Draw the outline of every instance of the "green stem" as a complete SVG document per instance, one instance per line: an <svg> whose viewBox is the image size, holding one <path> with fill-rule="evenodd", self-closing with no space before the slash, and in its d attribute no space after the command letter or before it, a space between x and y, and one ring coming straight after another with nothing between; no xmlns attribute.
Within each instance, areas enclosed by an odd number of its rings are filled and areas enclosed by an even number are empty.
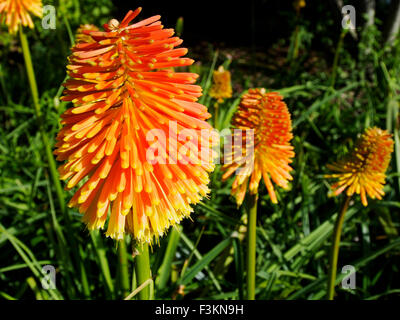
<svg viewBox="0 0 400 320"><path fill-rule="evenodd" d="M74 258L79 268L85 296L89 295L87 283L87 277L83 262L80 258L78 252L80 248L77 244L75 239L72 235L71 229L71 223L65 203L63 189L61 185L55 161L49 140L47 136L40 110L40 103L38 90L30 52L28 40L21 27L19 30L20 39L29 83L34 107L34 110L45 151L46 156L50 172L57 196L60 208L64 216L69 241L71 245Z"/></svg>
<svg viewBox="0 0 400 320"><path fill-rule="evenodd" d="M106 294L109 299L113 298L114 292L114 286L111 275L105 248L100 234L98 230L92 230L90 234L92 241L94 250L97 254L98 262L99 267L100 267L105 285Z"/></svg>
<svg viewBox="0 0 400 320"><path fill-rule="evenodd" d="M214 106L214 126L218 131L219 127L218 120L219 107L219 103L217 101Z"/></svg>
<svg viewBox="0 0 400 320"><path fill-rule="evenodd" d="M333 63L331 79L330 84L330 88L333 89L334 89L335 84L336 80L337 70L338 66L339 58L342 48L345 36L347 34L348 30L349 29L343 29L343 30L340 35L335 54Z"/></svg>
<svg viewBox="0 0 400 320"><path fill-rule="evenodd" d="M255 300L255 285L256 263L256 231L257 211L257 207L258 193L253 195L249 195L249 212L248 216L247 237L247 300Z"/></svg>
<svg viewBox="0 0 400 320"><path fill-rule="evenodd" d="M4 79L3 70L1 64L0 67L0 83L4 96L5 98L6 96L6 101L7 105L11 105L12 102L11 101L10 95L5 84Z"/></svg>
<svg viewBox="0 0 400 320"><path fill-rule="evenodd" d="M150 266L149 251L148 244L146 243L137 246L138 254L135 258L136 262L135 264L137 284L138 288L142 284L147 280L151 278L151 271ZM139 300L151 300L150 293L150 285L146 285L138 294Z"/></svg>
<svg viewBox="0 0 400 320"><path fill-rule="evenodd" d="M219 50L215 51L212 63L204 86L201 86L204 88L203 93L203 94L200 98L199 102L200 104L209 105L205 103L205 100L208 94L208 91L211 85L212 81L213 71L214 71L218 56L218 51Z"/></svg>
<svg viewBox="0 0 400 320"><path fill-rule="evenodd" d="M333 233L333 237L331 250L329 271L328 274L328 281L327 300L333 300L335 291L334 289L336 280L337 265L338 261L339 249L340 245L341 231L346 211L347 211L351 197L346 195L346 199L344 201L341 209L337 217L334 228Z"/></svg>
<svg viewBox="0 0 400 320"><path fill-rule="evenodd" d="M56 191L60 207L63 212L65 212L65 204L63 190L59 179L55 161L52 152L50 144L46 133L41 115L40 108L39 96L32 61L28 41L26 36L23 31L20 27L19 32L23 54L25 62L26 70L31 91L35 113L45 151L50 172ZM66 217L68 219L67 214Z"/></svg>
<svg viewBox="0 0 400 320"><path fill-rule="evenodd" d="M172 267L172 263L174 259L179 242L181 230L180 226L175 227L177 228L173 227L169 234L168 243L164 256L162 263L159 269L159 275L157 279L157 288L160 290L165 288L168 282L169 277L171 273Z"/></svg>
<svg viewBox="0 0 400 320"><path fill-rule="evenodd" d="M129 293L130 285L128 268L128 264L127 251L125 239L124 239L118 242L118 262L120 281L120 288L122 292L122 296L125 298Z"/></svg>
<svg viewBox="0 0 400 320"><path fill-rule="evenodd" d="M90 297L90 287L86 272L83 260L79 260L79 265L81 280L82 288L85 299L89 299ZM80 251L81 256L84 256L83 251L81 246L77 247Z"/></svg>

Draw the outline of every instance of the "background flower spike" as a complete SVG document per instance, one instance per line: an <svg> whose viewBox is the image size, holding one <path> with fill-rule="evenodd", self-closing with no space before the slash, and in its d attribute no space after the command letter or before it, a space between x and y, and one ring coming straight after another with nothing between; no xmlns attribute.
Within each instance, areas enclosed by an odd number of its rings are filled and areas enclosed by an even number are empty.
<svg viewBox="0 0 400 320"><path fill-rule="evenodd" d="M392 135L385 130L375 127L371 128L367 128L356 142L354 148L342 159L326 166L335 173L326 175L325 178L335 178L339 180L332 185L332 193L335 197L345 191L348 196L352 196L355 193L360 195L363 206L368 206L367 195L373 199L381 199L384 194L383 189L386 177L385 173L389 165L394 146Z"/></svg>
<svg viewBox="0 0 400 320"><path fill-rule="evenodd" d="M288 187L288 182L293 179L289 172L293 169L289 165L295 155L293 148L290 144L292 137L291 118L287 107L281 96L276 92L271 92L267 93L265 89L260 89L249 89L247 93L242 97L237 111L234 116L232 124L235 129L240 129L243 131L236 133L234 139L242 139L241 149L232 150L231 159L233 160L223 166L224 174L222 178L224 180L228 179L232 174L236 174L232 187L232 194L235 198L238 206L242 204L248 186L250 194L257 194L261 177L263 179L273 204L278 202L272 182L285 189ZM254 141L252 141L252 135L248 135L245 130L253 130L254 134Z"/></svg>
<svg viewBox="0 0 400 320"><path fill-rule="evenodd" d="M17 33L19 26L29 27L33 30L34 26L31 16L31 14L42 18L42 0L2 0L0 3L0 22L5 23L8 27L10 33Z"/></svg>

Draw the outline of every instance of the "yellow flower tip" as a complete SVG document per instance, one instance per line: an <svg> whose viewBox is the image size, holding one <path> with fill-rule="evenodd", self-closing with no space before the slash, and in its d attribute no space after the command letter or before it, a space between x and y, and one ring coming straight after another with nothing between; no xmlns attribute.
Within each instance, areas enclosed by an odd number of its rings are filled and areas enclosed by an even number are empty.
<svg viewBox="0 0 400 320"><path fill-rule="evenodd" d="M202 88L193 84L198 74L172 71L174 67L191 64L193 60L182 58L188 50L178 47L182 42L159 23L160 16L151 17L138 23L130 23L140 13L138 9L129 12L122 21L112 20L100 30L93 26L83 25L78 30L77 41L68 60L67 70L72 77L66 81L63 100L72 102L74 110L68 109L62 116L63 127L57 137L58 142L56 152L59 159L67 159L59 172L65 179L69 179L67 186L71 188L80 183L81 187L69 203L83 214L83 220L91 230L107 227L106 235L119 240L126 233L132 234L136 241L151 243L158 240L171 226L189 216L192 211L191 204L197 204L208 192L209 174L215 166L199 162L191 163L150 163L154 157L146 157L152 143L146 140L146 133L153 129L163 130L167 139L165 145L169 146L169 122L176 122L179 130L207 128L207 108L195 102ZM181 150L186 141L177 141L176 149ZM201 140L201 130L196 130L198 135L193 141ZM204 145L199 144L197 151L199 155ZM207 152L212 154L212 145Z"/></svg>
<svg viewBox="0 0 400 320"><path fill-rule="evenodd" d="M254 134L254 141L248 133L242 131L243 138L242 149L238 156L230 163L225 163L223 167L223 180L227 179L235 172L240 171L236 176L232 186L232 194L236 197L236 201L239 207L243 200L248 186L251 193L254 194L258 192L259 184L262 177L270 197L272 203L277 203L277 199L272 182L281 187L286 187L292 176L288 173L293 169L288 165L294 156L293 149L290 144L292 137L291 118L287 107L278 93L274 92L267 93L263 87L258 89L249 89L248 93L243 95L237 110L233 118L232 123L235 128L243 130L253 130Z"/></svg>
<svg viewBox="0 0 400 320"><path fill-rule="evenodd" d="M278 202L277 198L275 197L270 197L271 201L273 204L277 204Z"/></svg>
<svg viewBox="0 0 400 320"><path fill-rule="evenodd" d="M110 201L114 201L117 197L118 193L111 193L108 198Z"/></svg>
<svg viewBox="0 0 400 320"><path fill-rule="evenodd" d="M223 103L224 99L232 97L231 74L228 70L225 70L223 66L220 66L213 74L213 82L212 86L209 91L209 95L217 100L218 103Z"/></svg>
<svg viewBox="0 0 400 320"><path fill-rule="evenodd" d="M13 34L16 33L21 26L26 27L33 29L34 27L32 19L30 15L31 14L38 17L42 17L42 0L0 0L0 21L8 26L9 33Z"/></svg>
<svg viewBox="0 0 400 320"><path fill-rule="evenodd" d="M122 215L125 216L130 212L130 208L126 209L123 209L121 212Z"/></svg>
<svg viewBox="0 0 400 320"><path fill-rule="evenodd" d="M358 138L352 150L339 161L327 165L328 169L335 173L326 175L324 177L339 179L336 183L331 186L334 197L345 191L348 196L352 196L355 193L360 195L363 206L368 206L367 195L373 199L381 199L384 194L383 189L386 177L385 173L389 165L394 146L394 142L391 134L385 130L380 129L376 127L366 129L364 133Z"/></svg>

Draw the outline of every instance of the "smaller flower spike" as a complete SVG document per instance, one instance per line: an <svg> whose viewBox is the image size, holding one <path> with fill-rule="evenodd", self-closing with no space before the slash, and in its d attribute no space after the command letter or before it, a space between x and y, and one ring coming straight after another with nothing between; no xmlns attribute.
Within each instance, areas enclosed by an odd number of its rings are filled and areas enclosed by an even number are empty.
<svg viewBox="0 0 400 320"><path fill-rule="evenodd" d="M226 98L230 98L232 97L231 74L228 70L225 70L223 66L220 66L213 74L213 84L211 88L210 87L209 95L217 100L218 103L222 103Z"/></svg>
<svg viewBox="0 0 400 320"><path fill-rule="evenodd" d="M58 169L62 180L69 180L65 188L70 189L81 184L68 205L78 208L90 230L103 228L108 220L107 235L120 240L126 233L132 234L137 241L150 243L165 233L169 227L190 216L192 207L208 194L209 172L214 169L212 147L214 139L212 128L205 120L210 117L206 107L196 102L201 95L201 87L193 84L199 75L170 69L192 64L193 60L183 57L188 51L184 48L177 48L182 42L171 29L163 29L159 15L135 23L129 24L140 12L140 8L128 13L121 23L114 19L104 26L105 31L81 30L86 37L81 38L72 49L67 68L69 77L65 84L63 101L72 101L74 106L64 112L61 123L63 127L58 134L55 153L59 161L67 161ZM151 151L155 144L154 139L157 143L157 162ZM205 156L199 161L194 154Z"/></svg>
<svg viewBox="0 0 400 320"><path fill-rule="evenodd" d="M234 133L234 141L242 138L242 142L237 150L235 141L233 144L232 163L227 163L223 166L224 174L222 179L225 180L239 169L241 171L236 176L232 186L232 193L236 198L237 205L240 206L244 199L248 183L251 195L258 192L259 183L262 176L272 202L277 204L277 199L272 182L285 189L288 187L288 182L293 177L288 173L293 169L289 166L295 154L293 148L289 143L292 138L291 119L290 114L286 105L279 94L275 92L266 93L266 89L260 89L249 89L248 93L244 94L232 122L233 126L238 129L245 130L254 130L254 140L250 141L252 136L244 132Z"/></svg>
<svg viewBox="0 0 400 320"><path fill-rule="evenodd" d="M385 130L375 127L367 129L356 142L354 148L342 159L332 164L328 164L327 168L336 173L324 176L327 178L337 178L339 181L332 185L333 193L335 197L347 189L346 193L349 197L355 193L360 194L363 205L367 206L368 204L366 195L373 199L381 199L384 194L383 189L386 177L385 173L389 164L393 150L394 143L391 135Z"/></svg>
<svg viewBox="0 0 400 320"><path fill-rule="evenodd" d="M0 0L0 19L1 23L5 23L8 27L10 33L16 33L20 25L32 28L34 27L33 22L31 18L30 13L39 17L42 17L42 0Z"/></svg>

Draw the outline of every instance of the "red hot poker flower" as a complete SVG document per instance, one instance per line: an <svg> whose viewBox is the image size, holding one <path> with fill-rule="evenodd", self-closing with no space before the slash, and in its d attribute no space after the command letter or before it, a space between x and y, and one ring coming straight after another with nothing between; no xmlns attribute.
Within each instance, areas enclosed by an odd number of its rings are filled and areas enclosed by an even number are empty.
<svg viewBox="0 0 400 320"><path fill-rule="evenodd" d="M289 166L295 154L293 148L290 144L292 137L291 117L287 107L281 96L275 92L267 92L264 88L256 89L250 89L241 99L238 109L235 114L232 123L235 128L243 130L254 130L254 141L249 141L251 140L247 134L239 133L239 138L243 140L238 151L234 144L232 153L233 157L233 161L224 165L223 169L225 172L222 178L224 180L228 179L236 170L241 170L240 174L236 175L232 187L232 195L234 195L238 206L242 204L248 187L251 194L257 194L260 181L262 177L265 184L272 202L277 204L277 199L272 182L285 189L288 188L288 182L293 179L289 172L293 169Z"/></svg>
<svg viewBox="0 0 400 320"><path fill-rule="evenodd" d="M210 117L206 107L196 102L201 93L201 88L193 84L199 75L185 72L174 72L171 68L191 65L193 60L181 57L188 53L186 48L175 48L183 42L177 37L173 37L174 30L162 28L159 15L135 23L129 24L140 12L140 8L128 13L121 23L114 19L104 26L104 31L81 30L91 40L82 40L73 47L67 68L70 78L65 84L64 101L72 101L74 105L62 115L62 128L57 137L56 151L57 159L68 161L58 169L62 179L69 179L66 188L70 189L79 184L79 188L68 205L79 208L90 230L103 228L110 208L107 235L119 239L128 231L140 242L150 242L164 233L166 229L190 215L192 211L190 204L198 203L209 191L207 185L209 181L208 173L214 169L211 162L187 162L183 165L180 160L190 160L190 156L184 152L174 156L184 145L199 148L195 141L202 146L211 139L209 134L200 134L205 130L211 133L211 126L204 121ZM161 143L160 147L167 154L166 163L153 163L146 158L151 143L146 140L152 129L159 129L168 136L166 143ZM171 122L175 124L172 134L178 135L187 128L193 131L195 136L190 142L178 141L174 144L169 136ZM204 152L211 154L211 145Z"/></svg>
<svg viewBox="0 0 400 320"><path fill-rule="evenodd" d="M381 199L384 194L383 188L386 177L385 173L389 165L394 144L391 134L385 130L374 127L366 129L356 142L355 147L342 159L336 162L327 165L328 169L336 173L326 175L327 178L335 178L339 180L332 185L333 195L337 196L341 193L345 191L348 196L352 196L354 193L360 194L361 200L364 206L368 206L367 195L373 199Z"/></svg>

